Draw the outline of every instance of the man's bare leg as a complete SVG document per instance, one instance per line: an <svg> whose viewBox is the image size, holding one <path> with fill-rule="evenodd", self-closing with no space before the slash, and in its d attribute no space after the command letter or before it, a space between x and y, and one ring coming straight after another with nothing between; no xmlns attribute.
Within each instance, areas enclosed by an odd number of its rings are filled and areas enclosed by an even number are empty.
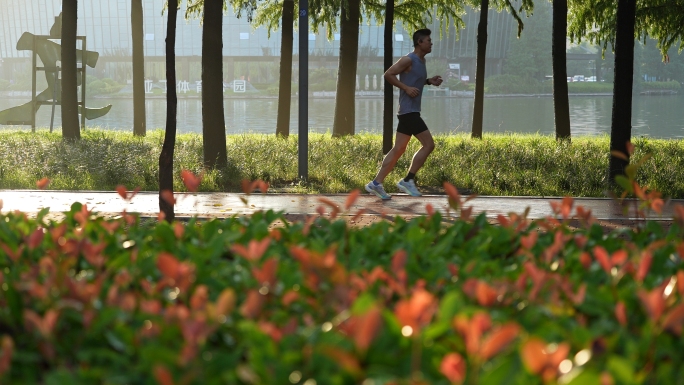
<svg viewBox="0 0 684 385"><path fill-rule="evenodd" d="M410 140L412 136L397 132L395 142L393 148L386 154L384 158L380 169L373 180L379 183L383 183L387 175L392 171L396 164L399 158L403 155Z"/></svg>
<svg viewBox="0 0 684 385"><path fill-rule="evenodd" d="M409 172L415 174L424 164L427 158L434 149L435 147L434 141L429 129L420 133L415 136L420 142L422 146L414 155L410 167Z"/></svg>

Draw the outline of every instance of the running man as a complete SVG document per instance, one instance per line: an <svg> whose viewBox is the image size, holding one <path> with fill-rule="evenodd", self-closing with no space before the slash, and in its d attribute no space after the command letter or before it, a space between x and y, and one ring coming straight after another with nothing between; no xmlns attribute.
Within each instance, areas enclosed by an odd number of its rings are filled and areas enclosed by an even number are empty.
<svg viewBox="0 0 684 385"><path fill-rule="evenodd" d="M399 158L403 155L412 136L416 137L421 144L421 148L414 154L408 173L405 178L396 183L399 190L411 196L422 196L415 184L415 176L435 147L432 135L420 115L422 93L424 85L440 86L443 80L440 75L427 78L427 74L425 57L432 49L431 31L427 29L420 29L413 34L414 51L401 58L385 72L384 77L390 84L400 89L397 132L393 148L387 154L384 158L381 167L373 181L369 182L365 187L367 191L376 195L383 200L392 199L390 195L384 190L383 183L385 178L394 168Z"/></svg>

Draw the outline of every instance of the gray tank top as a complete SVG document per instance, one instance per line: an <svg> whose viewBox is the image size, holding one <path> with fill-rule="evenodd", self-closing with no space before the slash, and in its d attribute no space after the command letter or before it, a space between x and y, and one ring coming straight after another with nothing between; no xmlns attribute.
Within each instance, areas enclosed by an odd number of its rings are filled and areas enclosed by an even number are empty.
<svg viewBox="0 0 684 385"><path fill-rule="evenodd" d="M397 115L401 115L414 112L421 112L421 103L423 88L426 82L427 76L426 66L424 61L419 56L412 52L405 55L410 58L412 62L411 70L408 72L402 72L399 77L400 82L410 87L416 87L419 91L419 95L414 98L410 97L405 91L400 89L399 96L399 106Z"/></svg>

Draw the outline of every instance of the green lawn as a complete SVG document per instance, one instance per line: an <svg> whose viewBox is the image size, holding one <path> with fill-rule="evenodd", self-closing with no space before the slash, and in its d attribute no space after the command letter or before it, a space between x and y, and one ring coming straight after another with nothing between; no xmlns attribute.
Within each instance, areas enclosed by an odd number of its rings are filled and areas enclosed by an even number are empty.
<svg viewBox="0 0 684 385"><path fill-rule="evenodd" d="M605 195L609 140L607 136L574 138L571 143L557 143L553 137L538 135L485 135L484 140L474 140L465 135L436 135L436 149L418 175L418 184L426 191L438 192L445 181L480 195L571 196L597 197ZM44 177L51 179L49 189L66 190L113 190L119 183L131 188L139 186L144 190L157 190L159 152L163 141L163 130L150 131L145 138L135 138L131 133L89 128L78 142L63 141L59 133L17 131L5 130L0 132L0 189L33 189L36 181ZM228 168L220 170L205 172L200 191L241 191L240 182L244 179L264 179L276 190L303 193L344 193L364 186L375 174L382 159L380 135L361 134L343 138L332 138L328 135L309 134L309 181L303 182L297 178L297 135L281 140L273 135L243 134L227 136ZM665 197L684 198L684 140L634 139L636 147L635 159L648 153L653 155L639 171L638 182L662 192ZM175 153L176 182L174 187L181 192L184 188L179 176L181 169L188 169L200 173L202 166L202 136L197 134L178 135ZM395 182L404 175L419 144L414 140L385 183L389 192L396 191Z"/></svg>

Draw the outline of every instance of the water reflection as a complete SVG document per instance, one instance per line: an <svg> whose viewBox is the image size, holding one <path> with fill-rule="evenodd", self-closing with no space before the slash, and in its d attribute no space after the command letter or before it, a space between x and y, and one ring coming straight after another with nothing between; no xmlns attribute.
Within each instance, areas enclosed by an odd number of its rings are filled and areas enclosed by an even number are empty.
<svg viewBox="0 0 684 385"><path fill-rule="evenodd" d="M484 133L537 133L554 135L553 99L549 97L522 97L518 98L486 98L484 105ZM684 96L643 96L634 98L632 136L648 136L658 138L684 138ZM277 110L277 99L226 99L224 103L226 130L229 134L250 132L275 133ZM426 97L423 101L422 116L433 133L470 133L472 118L473 100L469 98ZM612 98L604 96L591 97L570 97L571 132L573 136L609 134L611 121ZM110 103L114 106L109 114L99 119L87 122L87 126L96 126L116 130L130 130L132 125L132 99L91 99L89 106L98 106ZM356 132L382 133L382 118L383 100L379 98L357 98L356 103ZM312 98L309 102L309 132L326 133L332 130L334 99ZM201 99L179 99L178 104L178 133L202 132ZM147 99L147 128L152 129L165 127L166 117L165 99ZM298 129L298 110L297 99L292 99L290 131L295 134ZM50 124L50 107L43 106L37 117L37 126L46 127ZM26 99L0 99L0 110L23 103ZM60 108L56 108L55 123L61 122ZM395 115L393 126L398 122Z"/></svg>

